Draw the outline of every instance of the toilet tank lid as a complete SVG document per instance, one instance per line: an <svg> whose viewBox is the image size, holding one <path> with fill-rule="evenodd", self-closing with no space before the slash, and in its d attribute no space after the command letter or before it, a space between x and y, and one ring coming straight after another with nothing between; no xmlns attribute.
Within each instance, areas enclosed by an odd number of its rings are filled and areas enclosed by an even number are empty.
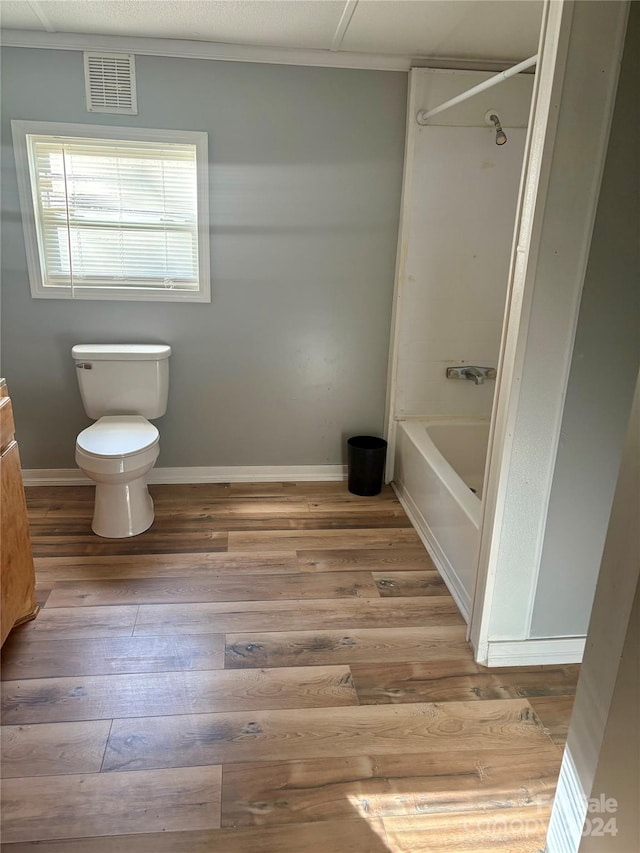
<svg viewBox="0 0 640 853"><path fill-rule="evenodd" d="M115 361L124 360L128 361L159 360L168 358L171 354L171 347L163 344L83 344L72 347L72 357L77 360L95 360Z"/></svg>

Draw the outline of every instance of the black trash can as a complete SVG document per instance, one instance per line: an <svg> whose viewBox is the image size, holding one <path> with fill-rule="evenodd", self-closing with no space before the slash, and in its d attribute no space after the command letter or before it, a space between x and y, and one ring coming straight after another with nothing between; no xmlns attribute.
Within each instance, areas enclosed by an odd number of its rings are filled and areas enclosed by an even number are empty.
<svg viewBox="0 0 640 853"><path fill-rule="evenodd" d="M387 443L384 439L372 436L356 436L348 439L348 492L361 496L371 496L379 494L382 487L386 456Z"/></svg>

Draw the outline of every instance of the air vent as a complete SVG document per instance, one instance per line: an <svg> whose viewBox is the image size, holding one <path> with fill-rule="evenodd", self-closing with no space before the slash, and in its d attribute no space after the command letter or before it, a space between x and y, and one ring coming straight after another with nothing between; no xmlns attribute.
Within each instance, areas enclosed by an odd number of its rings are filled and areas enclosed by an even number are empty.
<svg viewBox="0 0 640 853"><path fill-rule="evenodd" d="M107 54L84 52L86 98L88 111L96 113L137 114L137 104L135 80L135 58L133 54Z"/></svg>

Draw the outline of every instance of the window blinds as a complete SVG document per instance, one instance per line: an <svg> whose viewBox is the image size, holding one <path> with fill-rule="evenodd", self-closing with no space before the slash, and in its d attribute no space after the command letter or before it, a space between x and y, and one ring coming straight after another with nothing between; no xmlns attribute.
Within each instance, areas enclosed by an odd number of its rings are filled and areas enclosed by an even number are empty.
<svg viewBox="0 0 640 853"><path fill-rule="evenodd" d="M198 238L196 146L191 144L45 136L29 136L28 140L40 259L45 287L60 287L198 290Z"/></svg>

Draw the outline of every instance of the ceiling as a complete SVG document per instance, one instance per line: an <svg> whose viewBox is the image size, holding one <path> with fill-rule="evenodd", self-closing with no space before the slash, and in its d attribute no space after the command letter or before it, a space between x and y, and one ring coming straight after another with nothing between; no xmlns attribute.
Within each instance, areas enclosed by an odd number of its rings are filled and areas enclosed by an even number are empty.
<svg viewBox="0 0 640 853"><path fill-rule="evenodd" d="M543 0L0 0L0 17L3 30L21 30L23 39L31 34L91 34L95 36L137 37L186 40L232 45L331 52L334 56L346 53L392 55L412 59L492 60L502 62L518 61L536 53ZM16 34L6 33L9 44L14 43ZM53 46L53 35L46 46Z"/></svg>

